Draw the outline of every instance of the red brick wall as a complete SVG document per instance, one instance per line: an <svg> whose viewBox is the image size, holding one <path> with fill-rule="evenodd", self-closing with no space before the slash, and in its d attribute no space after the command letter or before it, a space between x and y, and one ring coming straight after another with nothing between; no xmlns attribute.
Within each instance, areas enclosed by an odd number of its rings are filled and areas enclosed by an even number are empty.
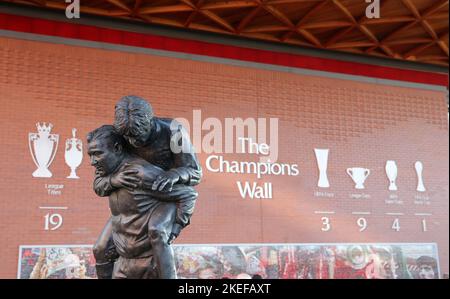
<svg viewBox="0 0 450 299"><path fill-rule="evenodd" d="M449 188L447 111L444 93L307 76L171 58L10 39L0 37L0 116L2 127L0 154L0 187L2 191L0 209L2 239L0 253L3 258L0 277L7 278L17 277L18 245L49 244L93 244L108 216L107 200L96 196L92 190L93 171L86 154L78 172L80 180L68 180L69 169L64 161L64 140L71 137L71 129L76 127L83 140L87 133L98 126L112 122L115 102L124 95L135 94L150 100L158 116L192 118L192 109L201 109L204 117L276 117L280 119L280 147L279 162L299 165L300 176L265 176L260 182L272 181L274 198L270 200L241 199L235 182L241 180L258 181L254 175L216 174L205 170L205 177L198 189L200 196L191 226L184 231L177 243L409 243L438 243L441 271L448 274L448 208ZM28 132L36 132L36 122L51 122L54 126L52 133L60 134L60 142L55 160L50 167L54 177L46 179L31 177L35 167L28 146ZM330 148L328 171L333 199L315 197L318 170L313 148ZM368 167L372 172L365 184L370 199L352 199L349 194L356 193L353 182L345 171L347 167ZM384 200L389 198L388 183L384 169L386 160L396 160L399 169L398 184L400 189L397 193L403 204L387 204ZM40 206L63 206L69 209L61 211L65 222L59 230L44 231L44 216L48 211L40 210ZM414 204L416 182L414 163L419 160L424 163L424 176L430 205ZM353 211L369 211L367 231L359 232ZM331 232L322 232L321 216L314 211L333 211ZM61 196L49 196L44 184L64 184ZM391 212L400 212L401 231L391 230L392 220L397 217L385 214ZM255 160L253 156L224 154L228 160ZM422 232L421 218L415 213L427 213L428 232ZM208 155L203 153L198 156L203 166Z"/></svg>

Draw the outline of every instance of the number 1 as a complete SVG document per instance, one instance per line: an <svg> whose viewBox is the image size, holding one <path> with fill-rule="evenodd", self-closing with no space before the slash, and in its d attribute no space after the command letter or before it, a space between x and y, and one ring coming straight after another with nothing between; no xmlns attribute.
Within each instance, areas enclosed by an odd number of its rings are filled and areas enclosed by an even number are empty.
<svg viewBox="0 0 450 299"><path fill-rule="evenodd" d="M423 219L422 222L422 226L423 232L427 232L427 226L426 219Z"/></svg>

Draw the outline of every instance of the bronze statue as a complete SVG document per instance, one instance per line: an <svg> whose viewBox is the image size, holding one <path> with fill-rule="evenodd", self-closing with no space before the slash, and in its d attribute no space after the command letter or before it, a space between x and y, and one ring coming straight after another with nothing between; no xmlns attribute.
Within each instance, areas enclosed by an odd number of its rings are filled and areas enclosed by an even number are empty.
<svg viewBox="0 0 450 299"><path fill-rule="evenodd" d="M198 194L192 187L201 181L202 171L190 142L184 138L176 142L185 142L182 152L176 153L171 150L171 143L182 128L178 126L171 127L172 120L154 117L150 104L141 98L134 96L128 96L121 99L116 106L114 126L103 126L88 134L88 152L91 157L91 164L96 167L96 175L94 181L94 190L100 196L109 196L112 217L108 221L94 246L97 274L98 278L176 278L175 262L171 243L190 222Z"/></svg>

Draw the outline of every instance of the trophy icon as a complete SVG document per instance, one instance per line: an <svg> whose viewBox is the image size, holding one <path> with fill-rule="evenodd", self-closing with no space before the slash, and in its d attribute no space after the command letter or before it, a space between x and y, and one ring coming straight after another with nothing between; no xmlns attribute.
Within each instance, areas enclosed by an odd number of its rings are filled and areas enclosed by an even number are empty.
<svg viewBox="0 0 450 299"><path fill-rule="evenodd" d="M82 150L82 143L81 139L76 138L76 131L77 131L74 127L72 130L72 138L67 139L66 141L65 156L65 160L66 164L70 167L71 171L69 176L66 178L75 179L79 179L79 178L76 173L76 168L81 164L83 155Z"/></svg>
<svg viewBox="0 0 450 299"><path fill-rule="evenodd" d="M37 168L32 175L34 177L40 177L47 178L52 177L52 173L50 172L48 168L54 160L58 146L59 136L58 134L50 134L53 126L50 122L47 126L46 123L41 124L37 123L36 125L38 133L29 133L29 147L32 158Z"/></svg>
<svg viewBox="0 0 450 299"><path fill-rule="evenodd" d="M318 187L325 188L329 188L330 186L327 175L327 169L328 159L329 149L314 149L319 170L319 174Z"/></svg>
<svg viewBox="0 0 450 299"><path fill-rule="evenodd" d="M395 181L396 181L398 169L395 161L390 160L386 162L386 164L385 168L387 176L390 182L389 190L392 191L397 191L398 189Z"/></svg>
<svg viewBox="0 0 450 299"><path fill-rule="evenodd" d="M354 167L356 168L349 168L347 169L347 173L353 180L356 185L355 186L356 189L365 189L364 184L365 181L370 174L370 170L365 168L360 168Z"/></svg>
<svg viewBox="0 0 450 299"><path fill-rule="evenodd" d="M415 164L415 168L418 178L417 191L421 192L425 192L426 190L423 179L423 164L421 161L417 161Z"/></svg>

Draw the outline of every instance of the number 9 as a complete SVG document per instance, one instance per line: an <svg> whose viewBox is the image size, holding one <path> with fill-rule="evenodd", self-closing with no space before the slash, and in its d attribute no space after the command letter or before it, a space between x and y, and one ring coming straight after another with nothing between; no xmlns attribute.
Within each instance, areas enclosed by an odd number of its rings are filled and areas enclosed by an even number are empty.
<svg viewBox="0 0 450 299"><path fill-rule="evenodd" d="M360 218L357 220L357 224L359 227L359 231L361 232L367 229L367 220L364 218Z"/></svg>

